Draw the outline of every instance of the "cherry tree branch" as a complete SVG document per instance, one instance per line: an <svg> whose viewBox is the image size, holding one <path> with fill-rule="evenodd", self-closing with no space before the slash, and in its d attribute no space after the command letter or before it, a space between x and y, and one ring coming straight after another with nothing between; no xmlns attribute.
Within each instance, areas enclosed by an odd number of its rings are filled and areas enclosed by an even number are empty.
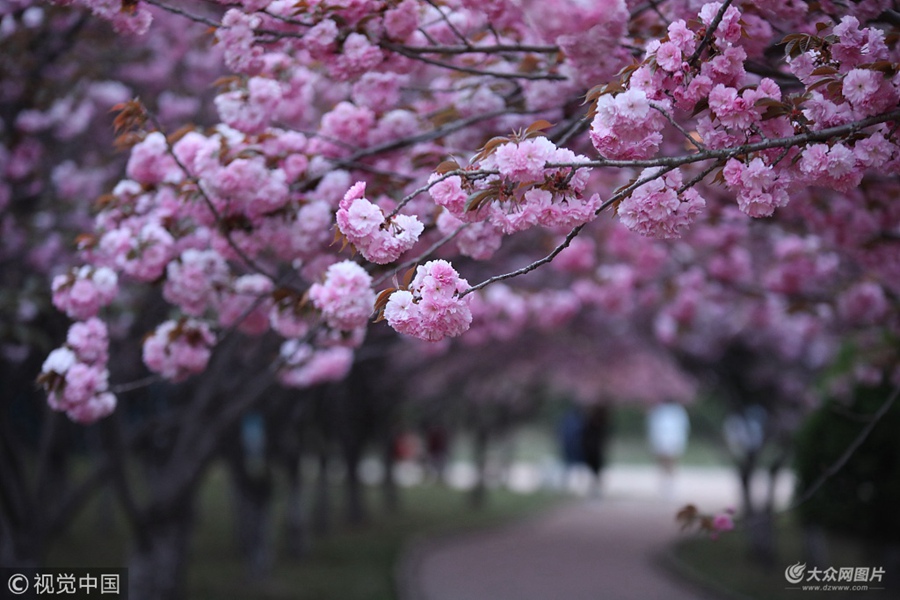
<svg viewBox="0 0 900 600"><path fill-rule="evenodd" d="M185 11L184 9L169 5L158 0L142 0L149 5L155 6L160 9L198 23L210 26L217 29L224 26L220 23L208 18Z"/></svg>
<svg viewBox="0 0 900 600"><path fill-rule="evenodd" d="M483 53L487 54L510 53L525 52L523 53L555 54L560 51L559 46L528 45L508 44L493 44L495 45L475 46L451 46L445 45L423 46L394 45L398 48L402 48L407 52L417 54L435 54L454 55Z"/></svg>
<svg viewBox="0 0 900 600"><path fill-rule="evenodd" d="M155 127L162 133L165 140L167 151L184 175L187 180L193 183L208 209L211 211L217 223L222 224L224 221L198 178L194 177L175 153L174 148L160 123L153 114L144 107L145 112ZM265 275L273 280L277 278L270 273L241 249L231 237L230 233L223 228L219 228L229 246L236 254L251 270Z"/></svg>
<svg viewBox="0 0 900 600"><path fill-rule="evenodd" d="M638 6L632 10L629 19L632 20L636 18L645 11L652 10L667 26L669 22L661 11L659 7L666 0L648 0L648 2Z"/></svg>
<svg viewBox="0 0 900 600"><path fill-rule="evenodd" d="M836 462L831 465L795 500L784 510L789 511L797 508L811 499L826 482L843 468L853 455L866 440L880 420L884 417L894 404L900 394L900 386L897 386L886 400L871 417L865 426L846 449Z"/></svg>
<svg viewBox="0 0 900 600"><path fill-rule="evenodd" d="M470 225L465 222L452 232L439 240L423 252L416 256L416 257L398 265L389 272L385 274L373 281L373 288L376 288L390 278L424 260L432 255L439 249L451 241L463 230Z"/></svg>
<svg viewBox="0 0 900 600"><path fill-rule="evenodd" d="M711 42L715 32L722 20L726 11L732 3L732 0L724 0L712 22L708 27L706 33L694 53L688 61L688 65L695 65L706 48Z"/></svg>
<svg viewBox="0 0 900 600"><path fill-rule="evenodd" d="M675 168L684 165L715 159L725 159L775 148L786 148L851 136L868 127L900 119L900 108L892 111L857 121L841 125L781 138L773 138L722 149L709 149L695 154L647 159L625 160L604 159L569 163L547 163L546 168L572 167L577 168L596 168L615 167L620 168L669 167Z"/></svg>
<svg viewBox="0 0 900 600"><path fill-rule="evenodd" d="M471 287L459 294L460 298L494 283L526 274L535 270L541 266L550 262L561 252L570 245L571 241L577 236L586 225L586 223L577 226L569 232L563 242L551 251L548 255L543 258L533 262L526 266L511 272L500 275L494 276Z"/></svg>
<svg viewBox="0 0 900 600"><path fill-rule="evenodd" d="M592 161L576 163L548 163L545 168L556 168L569 167L575 168L592 167L660 167L661 170L648 177L643 178L620 190L602 204L595 213L598 214L626 196L642 185L665 174L683 165L714 159L720 161L743 154L774 148L786 148L814 141L820 141L853 134L867 127L900 118L900 109L852 123L788 137L761 141L732 148L717 150L706 150L697 154L678 157L663 157L655 159L624 161ZM466 290L461 296L483 288L492 283L524 275L553 260L562 250L566 248L586 225L582 224L570 231L565 240L546 256L520 269L492 277ZM699 182L718 165L713 165L691 181L681 191ZM480 172L477 172L464 172L469 176Z"/></svg>
<svg viewBox="0 0 900 600"><path fill-rule="evenodd" d="M699 151L703 151L706 150L705 146L698 141L678 123L675 120L668 111L664 110L664 108L655 103L651 103L650 106L662 114L665 119L683 135L686 140L695 148Z"/></svg>
<svg viewBox="0 0 900 600"><path fill-rule="evenodd" d="M434 8L434 9L452 32L461 40L461 42L467 46L471 46L471 44L467 38L461 33L440 7L436 3L434 0L425 0L425 2Z"/></svg>
<svg viewBox="0 0 900 600"><path fill-rule="evenodd" d="M491 77L514 80L522 79L531 80L553 80L562 81L567 79L565 76L551 73L513 73L483 69L475 67L468 67L445 62L428 57L418 52L409 51L406 47L389 42L383 41L379 44L386 49L407 57L416 60L442 68L479 76Z"/></svg>
<svg viewBox="0 0 900 600"><path fill-rule="evenodd" d="M159 375L152 375L129 382L110 386L109 391L114 394L118 395L146 387L165 380Z"/></svg>
<svg viewBox="0 0 900 600"><path fill-rule="evenodd" d="M345 163L352 163L367 157L403 148L420 143L435 140L474 124L502 116L513 114L513 110L504 109L455 120L447 125L419 134L413 135L360 150L348 157L334 159L333 163L341 167ZM532 114L537 111L520 111L514 113L523 115Z"/></svg>

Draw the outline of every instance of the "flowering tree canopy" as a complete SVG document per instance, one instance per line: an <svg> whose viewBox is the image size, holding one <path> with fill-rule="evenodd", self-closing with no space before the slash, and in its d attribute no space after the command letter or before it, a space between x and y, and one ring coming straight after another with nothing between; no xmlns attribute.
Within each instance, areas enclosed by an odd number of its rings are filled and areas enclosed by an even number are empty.
<svg viewBox="0 0 900 600"><path fill-rule="evenodd" d="M223 70L214 100L219 123L170 125L161 97L119 101L115 121L120 146L130 149L123 178L98 202L91 229L78 239L81 264L53 278L53 303L75 321L64 344L48 356L40 378L52 406L85 423L108 415L117 404L108 380L106 305L128 301L126 290L155 287L171 310L143 340L144 363L156 375L177 382L204 370L217 345L228 335L277 336L283 341L272 368L284 385L302 387L345 376L372 320L410 337L441 344L468 331L473 344L512 338L531 325L553 328L583 312L650 323L657 338L695 356L713 356L737 336L798 364L821 367L834 356L837 341L854 332L859 376L892 363L900 276L898 189L900 98L899 15L887 0L845 3L759 0L752 2L517 0L289 0L167 4L161 0L69 0L62 3L110 21L133 45L154 44L158 20L203 24L178 64L197 65L221 56ZM44 13L24 0L1 21L7 36ZM5 125L14 134L56 117L51 107ZM0 160L9 174L28 156L21 144L8 147Z"/></svg>

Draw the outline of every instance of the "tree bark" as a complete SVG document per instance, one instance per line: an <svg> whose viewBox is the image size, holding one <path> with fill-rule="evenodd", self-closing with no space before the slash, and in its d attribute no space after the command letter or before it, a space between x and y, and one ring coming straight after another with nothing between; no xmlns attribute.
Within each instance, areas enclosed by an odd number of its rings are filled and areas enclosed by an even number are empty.
<svg viewBox="0 0 900 600"><path fill-rule="evenodd" d="M346 498L345 503L345 515L348 523L355 526L365 524L368 520L368 513L366 505L363 486L359 476L359 468L361 453L355 444L345 454L345 464L346 468L345 483Z"/></svg>
<svg viewBox="0 0 900 600"><path fill-rule="evenodd" d="M473 450L476 472L476 480L470 496L470 503L473 508L478 509L483 508L487 499L487 458L489 438L489 434L488 427L482 423L477 423L474 432L474 439Z"/></svg>
<svg viewBox="0 0 900 600"><path fill-rule="evenodd" d="M827 568L827 545L824 532L820 526L809 524L803 526L803 543L806 563L811 567L819 567L823 569Z"/></svg>
<svg viewBox="0 0 900 600"><path fill-rule="evenodd" d="M401 508L400 499L396 478L396 456L394 444L394 433L390 427L385 427L382 443L382 457L383 465L382 494L384 510L389 514L395 514L399 512Z"/></svg>
<svg viewBox="0 0 900 600"><path fill-rule="evenodd" d="M187 597L186 585L187 581L188 549L193 523L193 508L189 501L151 515L141 524L128 561L129 600L181 600Z"/></svg>
<svg viewBox="0 0 900 600"><path fill-rule="evenodd" d="M301 460L298 456L285 460L285 467L287 478L286 508L285 517L286 553L289 557L300 558L306 554L309 544L306 521L303 508L303 489Z"/></svg>
<svg viewBox="0 0 900 600"><path fill-rule="evenodd" d="M318 464L318 471L316 481L316 486L313 510L313 531L318 535L323 537L329 533L331 528L331 510L330 503L331 499L329 469L329 457L328 450L323 443L323 447L319 449Z"/></svg>
<svg viewBox="0 0 900 600"><path fill-rule="evenodd" d="M747 528L749 558L757 564L768 567L776 565L774 517L771 506L757 507L753 499L752 480L758 458L752 454L738 464L744 516Z"/></svg>
<svg viewBox="0 0 900 600"><path fill-rule="evenodd" d="M244 561L247 577L252 581L264 580L270 573L274 555L271 527L271 516L272 482L268 466L256 471L247 468L243 454L238 446L238 452L233 453L229 458L234 504L234 520L237 547Z"/></svg>

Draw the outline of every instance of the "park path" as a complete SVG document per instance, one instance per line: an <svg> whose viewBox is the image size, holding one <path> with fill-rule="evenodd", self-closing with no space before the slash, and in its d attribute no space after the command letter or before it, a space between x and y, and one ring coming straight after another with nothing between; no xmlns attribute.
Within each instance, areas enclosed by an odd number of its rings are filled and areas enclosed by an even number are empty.
<svg viewBox="0 0 900 600"><path fill-rule="evenodd" d="M545 513L492 530L423 541L410 548L400 568L400 600L688 600L708 597L700 590L674 578L658 564L660 555L680 534L673 517L680 506L692 501L706 511L717 511L737 502L737 488L733 473L725 469L699 468L681 470L672 496L664 500L659 493L659 480L652 468L620 467L607 472L602 497L577 497ZM788 480L781 495L789 493Z"/></svg>

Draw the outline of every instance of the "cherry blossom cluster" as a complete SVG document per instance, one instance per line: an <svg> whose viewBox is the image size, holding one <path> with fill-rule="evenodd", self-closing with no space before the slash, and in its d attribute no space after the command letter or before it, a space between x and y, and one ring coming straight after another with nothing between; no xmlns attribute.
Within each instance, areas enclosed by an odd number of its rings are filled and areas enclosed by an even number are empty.
<svg viewBox="0 0 900 600"><path fill-rule="evenodd" d="M663 111L669 109L667 105L652 106L646 92L638 88L633 88L616 95L606 94L597 99L596 114L591 122L590 138L595 148L602 156L613 159L642 159L654 156L663 140L662 131L666 123Z"/></svg>
<svg viewBox="0 0 900 600"><path fill-rule="evenodd" d="M152 16L145 6L141 6L139 2L129 3L128 7L120 0L59 0L58 4L81 6L87 8L95 15L112 23L117 32L128 34L143 34L147 32L152 22Z"/></svg>
<svg viewBox="0 0 900 600"><path fill-rule="evenodd" d="M70 327L65 345L52 351L44 362L38 380L48 392L48 403L52 409L66 413L72 420L82 423L90 423L110 414L116 407L116 398L109 390L109 373L106 367L109 342L107 328L104 322L94 316L86 320L77 322Z"/></svg>
<svg viewBox="0 0 900 600"><path fill-rule="evenodd" d="M676 520L680 523L682 530L687 531L694 531L707 534L712 539L717 539L721 533L731 531L735 528L735 524L734 517L735 511L732 507L727 508L721 512L713 514L702 513L695 505L690 504L680 509L676 516Z"/></svg>
<svg viewBox="0 0 900 600"><path fill-rule="evenodd" d="M429 193L434 202L443 208L436 221L439 231L445 235L457 235L456 243L462 254L480 259L489 258L500 246L503 236L540 226L553 230L567 230L595 219L601 204L600 195L586 193L591 170L577 167L588 159L565 148L559 148L545 137L518 139L513 135L510 140L482 152L483 158L461 175L431 175ZM476 178L481 172L498 173ZM563 164L568 166L547 166Z"/></svg>
<svg viewBox="0 0 900 600"><path fill-rule="evenodd" d="M756 156L748 164L735 159L729 159L723 170L723 174L726 184L731 188L737 191L737 200L740 210L752 217L764 217L771 216L777 207L785 207L789 200L787 184L790 180L787 173L779 173L766 164L762 158Z"/></svg>
<svg viewBox="0 0 900 600"><path fill-rule="evenodd" d="M415 245L424 229L424 225L414 216L398 214L387 220L380 208L365 198L365 182L358 182L349 190L341 201L336 217L338 228L362 255L366 260L378 264L385 264L393 262Z"/></svg>
<svg viewBox="0 0 900 600"><path fill-rule="evenodd" d="M399 332L428 341L439 341L445 338L458 336L468 329L473 318L470 307L471 295L461 296L469 287L468 282L460 277L456 270L445 260L436 260L417 267L414 278L406 289L400 289L391 293L384 309L384 317L390 326Z"/></svg>
<svg viewBox="0 0 900 600"><path fill-rule="evenodd" d="M343 261L332 265L327 269L324 282L313 284L309 291L309 297L315 307L320 310L328 325L334 329L344 331L351 331L365 326L373 311L376 295L372 288L372 278L360 265L352 261Z"/></svg>
<svg viewBox="0 0 900 600"><path fill-rule="evenodd" d="M218 253L211 250L201 250L194 248L188 248L176 259L168 263L163 291L164 298L169 302L179 307L187 316L200 317L210 309L218 306L221 292L229 282L230 270L224 258Z"/></svg>
<svg viewBox="0 0 900 600"><path fill-rule="evenodd" d="M900 97L897 79L889 77L891 57L880 29L861 27L856 17L846 15L827 37L798 34L789 45L791 71L806 85L806 90L788 99L773 79L752 77L745 69L745 61L759 52L747 34L749 28L766 40L772 36L772 28L757 16L714 2L702 7L696 27L679 18L668 25L666 38L648 43L644 62L628 74L626 87L620 91L610 85L598 90L590 137L599 154L610 159L644 159L653 157L661 149L668 120L680 119L673 110L696 113L695 133L684 141L701 152L735 147L851 123L895 108ZM812 184L846 191L858 185L866 169L883 169L897 159L897 143L888 139L886 125L878 125L850 142L809 143L792 148L790 144L727 160L723 174L727 187L736 192L739 208L751 217L770 217L778 207L785 207L792 192ZM709 27L716 18L721 18L712 36L705 36L702 26ZM802 46L804 51L790 49Z"/></svg>
<svg viewBox="0 0 900 600"><path fill-rule="evenodd" d="M843 292L837 299L837 305L838 313L843 320L854 325L868 325L878 323L887 315L890 308L889 301L882 286L872 281L864 281L853 285Z"/></svg>
<svg viewBox="0 0 900 600"><path fill-rule="evenodd" d="M286 385L303 386L345 375L373 313L398 332L433 342L460 335L473 325L482 339L509 339L529 323L554 328L593 308L621 319L652 311L657 336L666 342L713 353L728 337L780 326L806 342L825 332L809 319L831 324L835 313L848 323L873 326L891 313L887 261L874 258L872 239L897 226L897 211L873 202L856 211L845 202L870 173L897 173L898 52L873 19L877 0L843 8L817 26L794 4L765 0L744 10L736 3L666 3L649 12L623 0L530 2L323 1L299 6L291 1L229 3L215 32L217 54L234 77L222 78L213 102L219 123L167 131L158 112L178 102L124 102L115 126L126 131L118 140L131 148L123 180L99 203L92 234L80 241L86 266L54 281L54 303L74 319L87 319L111 301L118 281L162 287L162 297L178 311L145 342L144 359L151 370L176 381L203 370L219 337L236 332L254 337L273 332L283 338L280 377ZM569 289L521 293L496 281L532 271L551 259L556 267L550 279L573 282ZM449 261L454 253L515 269L472 288ZM113 16L110 2L78 0L104 19L145 21L142 2ZM785 296L821 297L838 287L842 292L835 308L813 300L805 318L793 315ZM807 225L771 229L769 238L751 231L744 216L800 219ZM777 23L802 31L785 38L786 62L768 71L765 51L782 38ZM657 240L630 241L627 231L598 224L597 214L609 207L626 228ZM753 290L759 302L728 312L734 289ZM758 335L758 347L776 343L788 356L803 354L789 339ZM419 263L409 281L386 290L377 288L408 265ZM552 254L523 269L520 261L546 247ZM833 212L818 214L812 197L829 199ZM25 148L7 161L14 167L36 154ZM756 263L765 255L777 263L765 269ZM849 211L860 215L855 224L840 216ZM836 245L857 263L831 252ZM578 111L586 90L590 107ZM37 113L23 121L40 126Z"/></svg>
<svg viewBox="0 0 900 600"><path fill-rule="evenodd" d="M274 290L274 284L267 276L256 273L236 277L225 291L218 313L220 325L224 327L235 327L240 331L248 335L255 336L260 335L269 329L270 319L270 313L272 309L271 295Z"/></svg>
<svg viewBox="0 0 900 600"><path fill-rule="evenodd" d="M158 326L143 343L143 360L149 369L172 381L182 381L191 375L204 371L211 356L211 350L216 341L213 333L205 322L192 319L184 319L177 321L167 321Z"/></svg>
<svg viewBox="0 0 900 600"><path fill-rule="evenodd" d="M640 179L648 181L636 189L619 204L617 212L622 223L631 230L648 236L664 238L680 237L682 231L692 223L705 206L705 201L694 188L682 190L683 182L681 171L676 169L659 177L658 169L651 168L643 171L640 175Z"/></svg>
<svg viewBox="0 0 900 600"><path fill-rule="evenodd" d="M352 366L354 357L352 349L344 346L337 346L317 348L309 344L293 339L283 342L280 352L281 365L278 371L278 379L284 385L289 387L302 388L310 387L323 382L340 380L346 376Z"/></svg>
<svg viewBox="0 0 900 600"><path fill-rule="evenodd" d="M116 297L118 293L118 278L115 272L107 267L99 267L83 266L72 269L69 273L58 275L52 280L53 303L58 309L64 312L71 318L79 320L85 320L97 315L101 307L109 305Z"/></svg>

